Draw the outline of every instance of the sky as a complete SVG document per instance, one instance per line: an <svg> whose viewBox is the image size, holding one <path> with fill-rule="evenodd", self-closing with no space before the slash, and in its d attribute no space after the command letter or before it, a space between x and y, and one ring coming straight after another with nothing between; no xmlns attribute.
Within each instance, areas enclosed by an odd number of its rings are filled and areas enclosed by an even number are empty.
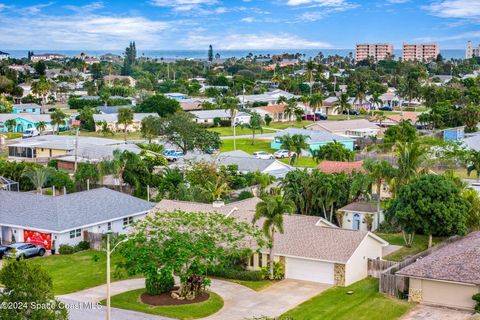
<svg viewBox="0 0 480 320"><path fill-rule="evenodd" d="M210 43L217 49L332 49L351 49L359 42L389 42L400 50L403 42L437 42L442 49L464 49L467 41L471 40L476 44L480 44L480 0L240 0L131 0L99 1L77 0L68 1L10 0L0 0L0 50L48 49L53 50L93 50L122 49L131 41L136 41L137 48L165 50L206 49Z"/></svg>

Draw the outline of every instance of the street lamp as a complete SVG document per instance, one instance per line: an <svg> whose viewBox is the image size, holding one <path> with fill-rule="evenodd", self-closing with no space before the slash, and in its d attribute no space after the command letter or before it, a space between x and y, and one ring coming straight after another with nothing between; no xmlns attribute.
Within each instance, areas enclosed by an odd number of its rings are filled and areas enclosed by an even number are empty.
<svg viewBox="0 0 480 320"><path fill-rule="evenodd" d="M110 233L107 233L107 246L106 250L107 254L107 302L107 315L106 319L109 320L111 319L111 305L110 286L110 256L113 251L122 243L126 242L129 238L126 238L120 241L111 249L110 248Z"/></svg>

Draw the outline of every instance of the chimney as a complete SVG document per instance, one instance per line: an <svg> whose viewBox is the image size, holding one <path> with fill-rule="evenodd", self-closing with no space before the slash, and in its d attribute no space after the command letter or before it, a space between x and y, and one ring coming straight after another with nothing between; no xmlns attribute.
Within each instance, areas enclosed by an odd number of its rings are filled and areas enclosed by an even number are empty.
<svg viewBox="0 0 480 320"><path fill-rule="evenodd" d="M213 207L216 208L220 208L224 206L225 204L223 200L215 200L212 204Z"/></svg>

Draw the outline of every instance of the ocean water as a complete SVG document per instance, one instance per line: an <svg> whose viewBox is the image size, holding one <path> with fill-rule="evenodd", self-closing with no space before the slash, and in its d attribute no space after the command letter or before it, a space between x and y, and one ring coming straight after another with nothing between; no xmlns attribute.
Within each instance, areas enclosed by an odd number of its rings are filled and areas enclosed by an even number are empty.
<svg viewBox="0 0 480 320"><path fill-rule="evenodd" d="M244 57L251 53L254 55L270 55L286 53L302 53L307 58L316 56L321 51L325 57L332 55L346 56L350 53L354 54L355 49L271 49L269 50L214 50L214 54L219 53L222 58L234 57L239 58ZM175 59L207 59L207 50L145 50L137 49L138 56L143 56L152 58ZM51 52L63 54L71 57L83 52L91 56L99 56L106 53L110 53L122 55L124 50L32 50L37 54ZM464 58L465 54L465 50L461 49L445 49L441 51L442 56L447 59L455 59ZM28 50L15 50L2 49L10 54L12 58L20 58L27 57ZM395 50L395 58L401 57L401 50Z"/></svg>

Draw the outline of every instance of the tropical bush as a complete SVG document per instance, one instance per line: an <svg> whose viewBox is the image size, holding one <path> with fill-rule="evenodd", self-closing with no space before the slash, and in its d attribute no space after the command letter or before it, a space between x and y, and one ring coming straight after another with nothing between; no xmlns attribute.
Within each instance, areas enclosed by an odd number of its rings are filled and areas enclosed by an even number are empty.
<svg viewBox="0 0 480 320"><path fill-rule="evenodd" d="M263 273L260 271L240 270L232 268L218 268L209 272L210 275L213 276L229 279L241 280L248 281L259 281L265 278L263 276Z"/></svg>
<svg viewBox="0 0 480 320"><path fill-rule="evenodd" d="M274 271L273 280L280 280L284 279L285 273L285 265L282 263L278 262L274 262ZM268 261L266 266L261 268L260 271L263 279L270 279L270 274L269 263Z"/></svg>
<svg viewBox="0 0 480 320"><path fill-rule="evenodd" d="M173 288L175 283L174 277L173 277L172 273L165 270L160 272L157 276L150 277L145 280L146 290L147 294L152 295L158 295L164 293L170 292Z"/></svg>

